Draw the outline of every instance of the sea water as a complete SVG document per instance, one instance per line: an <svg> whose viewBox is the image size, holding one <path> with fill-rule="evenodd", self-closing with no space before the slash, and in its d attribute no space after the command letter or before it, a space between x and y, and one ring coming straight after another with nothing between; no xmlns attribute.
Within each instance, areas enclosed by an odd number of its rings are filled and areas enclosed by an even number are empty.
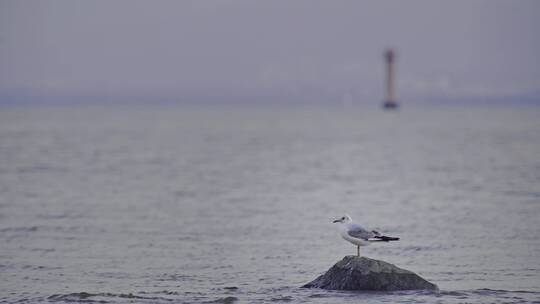
<svg viewBox="0 0 540 304"><path fill-rule="evenodd" d="M540 106L406 107L394 112L362 107L300 106L32 106L0 108L0 303L192 303L196 302L237 303L356 303L364 301L375 303L441 302L446 303L507 303L540 302ZM413 291L388 293L343 292L298 288L318 276L344 256L356 254L356 248L339 237L331 221L345 213L367 227L401 238L399 242L376 244L362 249L362 254L411 270L439 286L440 292Z"/></svg>

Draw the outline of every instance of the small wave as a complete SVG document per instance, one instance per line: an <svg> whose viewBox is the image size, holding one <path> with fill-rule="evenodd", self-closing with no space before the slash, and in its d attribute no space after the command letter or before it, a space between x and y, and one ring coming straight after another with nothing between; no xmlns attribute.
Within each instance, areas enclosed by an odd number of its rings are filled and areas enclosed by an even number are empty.
<svg viewBox="0 0 540 304"><path fill-rule="evenodd" d="M441 296L445 296L462 297L466 297L468 293L456 291L440 291L439 295L440 294Z"/></svg>
<svg viewBox="0 0 540 304"><path fill-rule="evenodd" d="M540 295L540 292L536 291L516 290L506 290L498 289L480 288L482 289L468 290L451 291L443 290L439 292L440 297L441 296L463 297L467 297L472 295L489 296L495 296L507 294L525 294Z"/></svg>
<svg viewBox="0 0 540 304"><path fill-rule="evenodd" d="M288 302L293 300L294 299L290 296L283 296L279 297L275 297L270 299L271 302Z"/></svg>
<svg viewBox="0 0 540 304"><path fill-rule="evenodd" d="M51 213L49 214L38 214L36 217L40 219L51 220L59 219L72 218L76 218L83 217L80 215L76 215L68 213L61 213L53 214L55 213Z"/></svg>
<svg viewBox="0 0 540 304"><path fill-rule="evenodd" d="M423 246L407 246L403 248L403 251L426 251L441 250L445 249L443 245L436 245L428 246L430 245L425 245Z"/></svg>
<svg viewBox="0 0 540 304"><path fill-rule="evenodd" d="M473 293L482 295L491 294L489 295L496 294L513 293L532 294L536 294L540 295L540 292L536 291L516 290L507 290L497 289L481 288L483 289L479 289L471 291Z"/></svg>
<svg viewBox="0 0 540 304"><path fill-rule="evenodd" d="M314 293L316 294L312 294L307 297L311 298L326 298L335 296L334 294L330 293Z"/></svg>
<svg viewBox="0 0 540 304"><path fill-rule="evenodd" d="M386 292L377 291L373 291L370 293L375 294L387 294L389 293L393 295L407 295L424 296L439 295L442 293L438 290L400 290L396 291Z"/></svg>
<svg viewBox="0 0 540 304"><path fill-rule="evenodd" d="M101 303L110 303L102 298L122 298L127 299L150 300L159 300L172 301L172 299L165 298L161 297L150 297L138 296L131 293L124 294L124 293L117 294L111 293L96 293L80 292L75 293L63 294L56 294L48 297L47 299L54 302L78 302ZM99 298L97 299L90 299L92 298Z"/></svg>
<svg viewBox="0 0 540 304"><path fill-rule="evenodd" d="M80 302L93 302L95 301L89 300L89 298L94 297L99 295L100 294L95 294L84 292L77 292L79 293L61 294L55 294L51 296L50 295L47 299L51 301ZM105 301L101 302L104 303L108 303Z"/></svg>
<svg viewBox="0 0 540 304"><path fill-rule="evenodd" d="M180 293L176 291L162 290L163 291L150 292L142 291L138 291L137 294L157 294L174 295L180 295Z"/></svg>
<svg viewBox="0 0 540 304"><path fill-rule="evenodd" d="M29 227L9 227L0 229L0 233L9 232L33 232L38 230L38 227L36 226L31 226Z"/></svg>
<svg viewBox="0 0 540 304"><path fill-rule="evenodd" d="M61 267L54 266L56 267L51 266L33 265L26 264L19 267L22 269L27 270L41 270L39 271L46 270L58 270L63 268Z"/></svg>
<svg viewBox="0 0 540 304"><path fill-rule="evenodd" d="M238 299L237 297L229 296L228 297L220 298L212 301L206 302L204 303L215 303L226 304L230 304L235 302L239 300Z"/></svg>
<svg viewBox="0 0 540 304"><path fill-rule="evenodd" d="M194 277L189 275L179 274L164 274L155 280L160 281L187 281L194 280Z"/></svg>

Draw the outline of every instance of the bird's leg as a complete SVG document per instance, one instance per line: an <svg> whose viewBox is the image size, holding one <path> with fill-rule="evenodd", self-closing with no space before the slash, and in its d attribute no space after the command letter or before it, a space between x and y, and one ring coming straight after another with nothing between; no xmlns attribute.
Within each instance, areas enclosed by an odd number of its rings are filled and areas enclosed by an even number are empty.
<svg viewBox="0 0 540 304"><path fill-rule="evenodd" d="M357 256L360 257L360 247L361 246L357 245Z"/></svg>

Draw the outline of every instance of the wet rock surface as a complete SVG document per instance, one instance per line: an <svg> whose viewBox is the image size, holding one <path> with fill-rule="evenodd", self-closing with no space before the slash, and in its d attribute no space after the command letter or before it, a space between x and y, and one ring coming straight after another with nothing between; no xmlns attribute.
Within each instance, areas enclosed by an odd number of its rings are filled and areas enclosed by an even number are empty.
<svg viewBox="0 0 540 304"><path fill-rule="evenodd" d="M429 282L411 271L403 269L384 261L372 259L364 257L351 256L347 256L333 266L324 274L302 287L307 288L320 288L330 290L355 290L378 291L413 290L438 290L437 286Z"/></svg>

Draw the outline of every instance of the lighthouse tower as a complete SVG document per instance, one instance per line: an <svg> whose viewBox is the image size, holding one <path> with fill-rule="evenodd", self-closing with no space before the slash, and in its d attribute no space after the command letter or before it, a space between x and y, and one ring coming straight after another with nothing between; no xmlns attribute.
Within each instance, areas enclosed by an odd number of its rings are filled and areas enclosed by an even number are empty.
<svg viewBox="0 0 540 304"><path fill-rule="evenodd" d="M385 51L384 55L386 63L387 76L386 81L386 95L387 93L386 99L383 105L384 109L394 109L398 107L396 100L395 93L395 62L394 64L395 58L395 53L393 49L389 49Z"/></svg>

